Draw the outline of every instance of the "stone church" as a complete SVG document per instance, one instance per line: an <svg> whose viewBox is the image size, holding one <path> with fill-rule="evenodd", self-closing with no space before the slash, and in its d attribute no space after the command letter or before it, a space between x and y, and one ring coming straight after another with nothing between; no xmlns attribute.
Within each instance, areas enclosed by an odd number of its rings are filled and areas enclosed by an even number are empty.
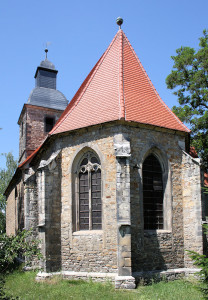
<svg viewBox="0 0 208 300"><path fill-rule="evenodd" d="M83 278L90 277L101 280L108 278L115 282L116 287L135 288L135 279L148 273L168 273L172 276L191 271L192 263L185 250L192 250L203 253L202 221L205 217L205 203L201 187L204 179L200 164L200 159L191 157L189 140L190 130L176 117L159 96L123 30L120 28L111 43L84 81L69 104L65 96L56 89L57 69L47 58L47 49L45 60L40 63L35 74L35 86L23 108L18 121L19 127L19 165L5 193L7 200L6 218L7 222L7 234L15 234L18 229L32 229L33 236L40 240L40 246L44 259L39 262L43 272L38 273L39 278L44 278L52 272L61 272L67 278Z"/></svg>

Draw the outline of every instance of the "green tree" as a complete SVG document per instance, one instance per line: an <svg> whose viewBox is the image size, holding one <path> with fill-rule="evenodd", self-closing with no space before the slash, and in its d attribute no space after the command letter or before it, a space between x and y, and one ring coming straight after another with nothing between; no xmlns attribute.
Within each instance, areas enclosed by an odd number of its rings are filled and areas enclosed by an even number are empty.
<svg viewBox="0 0 208 300"><path fill-rule="evenodd" d="M180 106L174 106L172 109L175 114L184 122L189 126L192 132L191 135L191 145L194 146L199 155L202 159L206 167L208 167L208 34L207 30L203 30L203 36L199 40L199 48L196 50L190 47L182 47L176 50L177 56L171 56L174 62L173 69L166 79L167 88L174 90L174 94L177 95Z"/></svg>
<svg viewBox="0 0 208 300"><path fill-rule="evenodd" d="M2 153L1 155L5 157L6 161L6 168L0 168L0 233L4 232L5 230L5 223L6 225L5 219L6 199L6 198L4 195L4 193L17 167L17 162L14 158L11 152L7 153Z"/></svg>

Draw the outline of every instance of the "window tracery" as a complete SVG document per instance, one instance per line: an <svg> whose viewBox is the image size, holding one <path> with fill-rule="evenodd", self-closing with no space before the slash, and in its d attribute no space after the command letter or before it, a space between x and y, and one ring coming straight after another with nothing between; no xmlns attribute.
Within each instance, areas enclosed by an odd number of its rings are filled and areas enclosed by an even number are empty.
<svg viewBox="0 0 208 300"><path fill-rule="evenodd" d="M101 191L101 165L99 161L94 152L88 151L81 159L81 163L78 165L77 180L78 197L77 202L77 230L94 230L102 228L102 214Z"/></svg>

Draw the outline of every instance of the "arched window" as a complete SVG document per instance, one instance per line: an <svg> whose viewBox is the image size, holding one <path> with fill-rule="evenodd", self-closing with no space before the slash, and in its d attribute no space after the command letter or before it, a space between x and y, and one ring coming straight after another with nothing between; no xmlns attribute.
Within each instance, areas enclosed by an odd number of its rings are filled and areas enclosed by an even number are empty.
<svg viewBox="0 0 208 300"><path fill-rule="evenodd" d="M77 230L94 230L102 228L102 214L101 191L101 166L99 160L96 156L94 152L88 151L81 159L78 168L78 179L77 185L78 191L77 196L78 194L77 205Z"/></svg>
<svg viewBox="0 0 208 300"><path fill-rule="evenodd" d="M152 154L145 159L143 166L143 171L142 169L143 177L143 203L144 225L144 229L151 230L159 229L163 229L164 224L163 211L163 176L162 169L160 163L156 157Z"/></svg>

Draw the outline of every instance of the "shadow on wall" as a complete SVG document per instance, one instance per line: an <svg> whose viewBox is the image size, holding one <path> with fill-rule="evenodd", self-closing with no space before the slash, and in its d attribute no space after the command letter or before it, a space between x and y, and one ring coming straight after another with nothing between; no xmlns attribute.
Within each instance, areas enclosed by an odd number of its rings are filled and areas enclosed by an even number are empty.
<svg viewBox="0 0 208 300"><path fill-rule="evenodd" d="M164 258L172 248L171 236L165 236L170 234L166 232L161 234L156 230L144 230L143 219L143 207L141 199L142 199L142 185L140 173L137 168L131 168L131 241L132 263L132 272L150 271L157 270L165 270L168 268L167 263L167 259ZM166 244L167 239L168 240L167 245Z"/></svg>
<svg viewBox="0 0 208 300"><path fill-rule="evenodd" d="M159 239L158 235L156 231L152 231L144 232L142 236L133 231L132 234L132 270L133 272L161 270L167 270L168 268L164 258L164 254L162 253Z"/></svg>
<svg viewBox="0 0 208 300"><path fill-rule="evenodd" d="M61 180L62 176L61 165L61 155L58 155L55 162L47 168L46 179L46 196L47 194L46 203L46 216L47 214L45 231L46 241L46 270L50 272L51 271L59 271L61 268Z"/></svg>

